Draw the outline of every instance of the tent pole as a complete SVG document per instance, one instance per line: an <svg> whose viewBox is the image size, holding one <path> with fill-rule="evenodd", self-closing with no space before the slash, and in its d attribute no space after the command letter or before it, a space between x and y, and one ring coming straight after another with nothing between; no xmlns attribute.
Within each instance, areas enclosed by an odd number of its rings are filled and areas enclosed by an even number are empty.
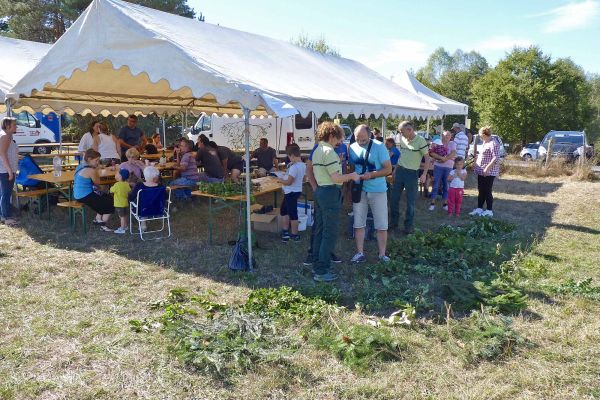
<svg viewBox="0 0 600 400"><path fill-rule="evenodd" d="M427 137L429 137L430 133L430 118L428 115L427 120L427 128L426 126L427 133Z"/></svg>
<svg viewBox="0 0 600 400"><path fill-rule="evenodd" d="M386 118L384 115L382 119L381 132L382 136L385 140L385 132Z"/></svg>
<svg viewBox="0 0 600 400"><path fill-rule="evenodd" d="M246 177L245 181L246 191L246 224L247 244L249 271L253 271L252 237L251 216L251 185L250 162L250 142L249 109L243 106L244 124L245 150L245 159L246 163L245 167Z"/></svg>
<svg viewBox="0 0 600 400"><path fill-rule="evenodd" d="M5 101L6 111L8 117L12 117L13 115L12 108L12 104L11 100L7 98Z"/></svg>
<svg viewBox="0 0 600 400"><path fill-rule="evenodd" d="M161 118L162 123L163 137L163 146L166 146L166 130L165 119L163 115Z"/></svg>

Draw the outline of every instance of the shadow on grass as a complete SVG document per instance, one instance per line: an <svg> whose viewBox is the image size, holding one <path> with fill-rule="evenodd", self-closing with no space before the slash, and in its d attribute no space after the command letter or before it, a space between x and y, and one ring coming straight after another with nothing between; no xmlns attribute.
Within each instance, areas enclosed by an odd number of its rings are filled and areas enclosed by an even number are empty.
<svg viewBox="0 0 600 400"><path fill-rule="evenodd" d="M544 197L556 191L562 187L562 183L553 183L515 179L505 179L501 177L494 185L494 191L498 193L502 193L514 195L524 195L540 197Z"/></svg>
<svg viewBox="0 0 600 400"><path fill-rule="evenodd" d="M316 287L311 278L311 267L302 266L308 247L309 232L303 232L301 242L282 243L276 233L256 232L259 246L255 253L259 268L253 273L234 273L228 270L227 262L233 248L226 243L237 238L239 216L237 210L225 210L220 214L216 223L218 232L215 245L208 245L207 203L203 200L195 200L178 206L179 210L172 215L173 238L143 242L134 236L106 233L94 228L86 235L79 232L74 234L69 230L67 214L62 210L53 209L53 216L50 221L33 215L23 216L21 226L34 241L61 249L85 253L107 251L123 257L123 262L142 262L156 265L182 273L195 275L231 285L254 288L287 285L306 291ZM509 255L517 244L526 248L534 236L542 235L552 223L551 218L557 205L549 202L508 200L501 199L496 202L495 211L500 219L516 224L517 228L515 235L500 243ZM352 308L358 300L358 293L364 290L364 280L375 267L376 257L376 244L372 241L366 243L368 262L357 267L348 262L355 250L353 240L346 236L346 218L342 216L342 224L336 253L346 261L334 267L341 277L333 286L332 300ZM466 226L469 221L465 211L458 220L450 218L441 210L427 211L428 201L420 196L417 201L416 228L425 232L437 230L442 225ZM529 188L536 193L551 193L559 187L552 183L530 183L526 181L506 180L501 179L495 187L498 193L505 193L518 184L522 188ZM476 197L472 190L468 190L463 203L464 211L476 207ZM425 285L432 276L403 276L399 274L396 280L417 281ZM494 250L497 242L482 239L480 244ZM403 239L402 235L391 233L390 240ZM402 213L405 209L404 195L400 205ZM273 201L268 197L261 203L269 204ZM444 298L438 298L436 307L443 303ZM374 311L389 312L387 307ZM472 284L473 279L466 278L466 284ZM110 221L116 227L116 217ZM531 194L520 190L521 194Z"/></svg>
<svg viewBox="0 0 600 400"><path fill-rule="evenodd" d="M600 234L600 230L582 226L567 224L556 224L554 223L550 226L563 230L569 230L578 232L582 233L586 233L595 235Z"/></svg>

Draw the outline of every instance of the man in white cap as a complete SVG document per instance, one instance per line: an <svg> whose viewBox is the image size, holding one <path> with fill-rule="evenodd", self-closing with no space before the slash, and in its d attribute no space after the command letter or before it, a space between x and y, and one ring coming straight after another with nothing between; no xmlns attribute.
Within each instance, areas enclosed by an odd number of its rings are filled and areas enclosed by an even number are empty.
<svg viewBox="0 0 600 400"><path fill-rule="evenodd" d="M462 125L458 123L454 123L452 126L452 132L454 133L454 137L453 141L455 142L456 146L456 155L466 160L466 157L470 141L468 137L465 133Z"/></svg>

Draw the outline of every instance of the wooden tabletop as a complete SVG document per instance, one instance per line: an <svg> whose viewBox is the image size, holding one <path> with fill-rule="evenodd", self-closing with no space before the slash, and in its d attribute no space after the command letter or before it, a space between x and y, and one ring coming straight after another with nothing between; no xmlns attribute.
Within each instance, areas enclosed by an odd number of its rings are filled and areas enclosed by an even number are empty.
<svg viewBox="0 0 600 400"><path fill-rule="evenodd" d="M50 171L42 174L33 174L28 176L28 178L50 183L56 184L63 183L70 183L74 181L75 171L62 171L61 176L54 176L54 172ZM99 170L100 179L106 181L106 184L114 182L115 170L105 169L103 170Z"/></svg>
<svg viewBox="0 0 600 400"><path fill-rule="evenodd" d="M210 198L215 198L224 200L237 201L242 201L246 200L245 194L243 194L232 196L222 196L209 194L199 190L195 190L197 191L192 191L191 195ZM277 191L281 189L282 185L273 181L263 184L258 191L253 191L252 195L256 197Z"/></svg>
<svg viewBox="0 0 600 400"><path fill-rule="evenodd" d="M157 161L162 155L162 151L159 150L159 153L155 154L142 154L140 157L143 159L147 159L152 160L156 159ZM174 153L172 150L166 150L165 153L166 157L172 157Z"/></svg>

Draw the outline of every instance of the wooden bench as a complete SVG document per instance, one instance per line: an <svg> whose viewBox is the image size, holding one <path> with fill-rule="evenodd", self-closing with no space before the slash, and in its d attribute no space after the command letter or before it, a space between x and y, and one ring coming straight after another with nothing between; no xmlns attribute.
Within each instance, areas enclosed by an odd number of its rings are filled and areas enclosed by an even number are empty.
<svg viewBox="0 0 600 400"><path fill-rule="evenodd" d="M76 216L78 215L81 217L83 233L87 233L86 208L84 204L74 200L70 201L60 202L56 206L61 207L68 208L69 212L69 219L71 230L74 231L76 230Z"/></svg>
<svg viewBox="0 0 600 400"><path fill-rule="evenodd" d="M29 200L36 198L40 199L38 202L38 215L41 215L41 197L50 193L54 193L59 191L59 188L40 189L24 191L19 191L15 189L17 201L17 207L20 208L19 199L23 198Z"/></svg>
<svg viewBox="0 0 600 400"><path fill-rule="evenodd" d="M197 189L197 185L168 185L169 188L171 188L171 190L184 189L190 189L194 190Z"/></svg>

